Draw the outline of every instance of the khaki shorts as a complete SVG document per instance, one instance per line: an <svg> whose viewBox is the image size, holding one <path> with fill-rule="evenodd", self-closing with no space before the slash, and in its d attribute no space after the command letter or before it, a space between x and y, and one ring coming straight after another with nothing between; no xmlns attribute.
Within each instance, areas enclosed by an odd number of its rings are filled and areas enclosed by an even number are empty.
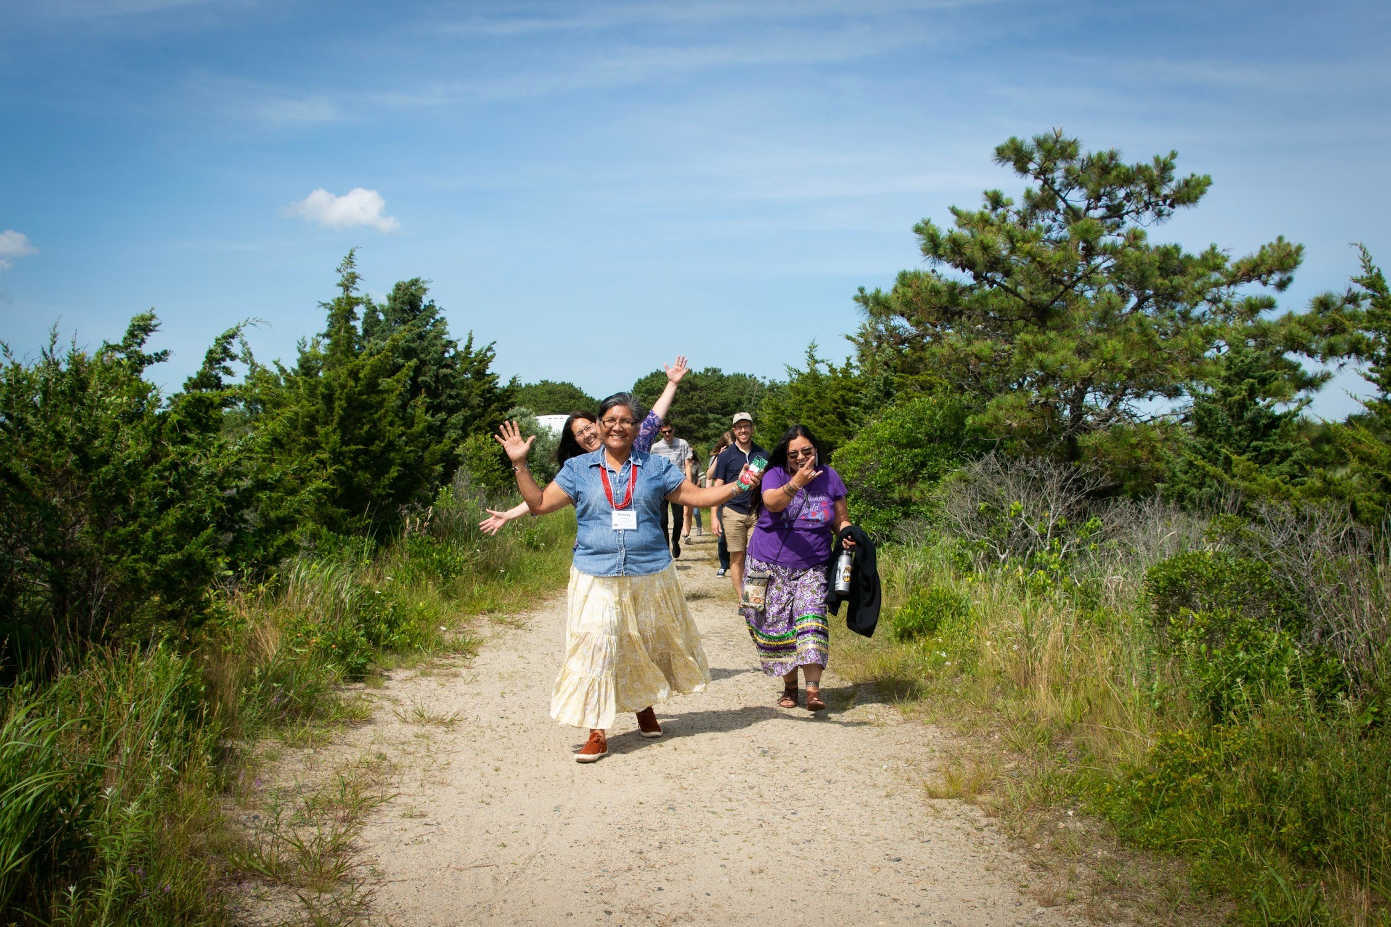
<svg viewBox="0 0 1391 927"><path fill-rule="evenodd" d="M757 521L757 513L742 514L726 508L721 510L721 519L727 550L732 553L738 553L746 550L748 537Z"/></svg>

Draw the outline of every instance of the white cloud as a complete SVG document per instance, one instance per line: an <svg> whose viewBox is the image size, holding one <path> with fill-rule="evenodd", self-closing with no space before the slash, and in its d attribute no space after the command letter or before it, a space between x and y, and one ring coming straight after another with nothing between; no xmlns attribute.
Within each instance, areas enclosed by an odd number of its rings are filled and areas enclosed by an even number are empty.
<svg viewBox="0 0 1391 927"><path fill-rule="evenodd" d="M38 253L38 249L33 246L25 234L14 230L8 229L0 233L0 269L8 269L15 259Z"/></svg>
<svg viewBox="0 0 1391 927"><path fill-rule="evenodd" d="M384 215L385 201L378 192L358 187L341 196L336 196L321 188L316 189L304 199L288 206L288 213L330 228L344 228L360 226L369 226L386 233L397 230L400 224L395 218Z"/></svg>

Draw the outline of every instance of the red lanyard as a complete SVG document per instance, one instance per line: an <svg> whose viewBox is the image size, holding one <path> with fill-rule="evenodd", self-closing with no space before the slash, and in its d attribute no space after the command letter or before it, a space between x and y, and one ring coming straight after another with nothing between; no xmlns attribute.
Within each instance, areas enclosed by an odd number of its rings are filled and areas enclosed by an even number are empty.
<svg viewBox="0 0 1391 927"><path fill-rule="evenodd" d="M638 474L637 462L631 461L631 472L624 500L621 504L615 504L606 465L601 459L601 478L609 503L614 510L621 510L630 506L632 501L634 488Z"/></svg>

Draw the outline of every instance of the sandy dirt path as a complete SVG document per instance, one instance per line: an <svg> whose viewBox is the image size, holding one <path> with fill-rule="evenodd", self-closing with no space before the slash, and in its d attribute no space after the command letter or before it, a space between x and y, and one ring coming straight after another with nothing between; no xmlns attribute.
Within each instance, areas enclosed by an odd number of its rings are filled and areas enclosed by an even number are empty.
<svg viewBox="0 0 1391 927"><path fill-rule="evenodd" d="M480 653L466 663L422 673L401 672L375 693L375 719L317 754L369 749L385 754L395 767L394 798L373 812L360 839L361 859L373 897L369 923L399 925L711 925L1071 925L1091 923L1077 906L1046 906L1049 875L1030 867L978 808L963 802L926 799L923 784L952 751L951 739L930 725L907 721L868 686L853 686L836 676L834 651L823 691L831 708L819 714L774 706L781 682L760 673L728 580L714 575L713 542L708 536L686 545L678 572L702 633L714 680L706 691L655 706L666 736L642 740L630 715L610 730L610 756L590 765L572 759L585 733L557 725L547 716L550 687L558 669L564 626L564 593L512 624L489 627ZM452 728L410 722L423 713L458 717Z"/></svg>

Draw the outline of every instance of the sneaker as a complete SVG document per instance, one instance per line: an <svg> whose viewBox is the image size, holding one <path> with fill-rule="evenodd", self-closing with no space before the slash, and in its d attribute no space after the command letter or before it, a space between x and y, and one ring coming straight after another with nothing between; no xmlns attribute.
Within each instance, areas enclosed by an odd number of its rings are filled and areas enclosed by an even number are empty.
<svg viewBox="0 0 1391 927"><path fill-rule="evenodd" d="M592 763L607 755L606 735L602 731L592 730L585 745L575 754L576 761L582 763Z"/></svg>
<svg viewBox="0 0 1391 927"><path fill-rule="evenodd" d="M716 576L722 577L726 575L727 572L725 568L719 568L716 572Z"/></svg>
<svg viewBox="0 0 1391 927"><path fill-rule="evenodd" d="M660 738L663 732L657 719L653 708L649 706L636 714L639 730L642 737L652 739Z"/></svg>

